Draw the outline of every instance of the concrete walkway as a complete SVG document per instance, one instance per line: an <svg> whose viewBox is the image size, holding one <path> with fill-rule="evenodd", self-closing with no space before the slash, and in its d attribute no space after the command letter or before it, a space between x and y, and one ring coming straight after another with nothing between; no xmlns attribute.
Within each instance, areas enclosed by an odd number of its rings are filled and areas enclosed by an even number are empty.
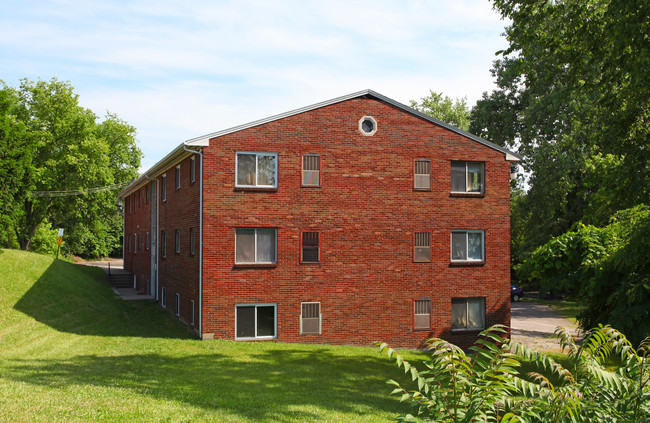
<svg viewBox="0 0 650 423"><path fill-rule="evenodd" d="M124 272L122 259L110 259L112 260L94 261L86 261L77 263L77 264L102 268L108 274L109 271L119 273ZM140 294L135 288L112 288L123 300L130 301L155 300L155 296Z"/></svg>
<svg viewBox="0 0 650 423"><path fill-rule="evenodd" d="M513 340L542 351L559 351L560 347L559 340L553 337L555 330L558 326L566 328L575 337L579 337L580 335L576 324L554 312L549 306L526 301L511 302L511 336Z"/></svg>

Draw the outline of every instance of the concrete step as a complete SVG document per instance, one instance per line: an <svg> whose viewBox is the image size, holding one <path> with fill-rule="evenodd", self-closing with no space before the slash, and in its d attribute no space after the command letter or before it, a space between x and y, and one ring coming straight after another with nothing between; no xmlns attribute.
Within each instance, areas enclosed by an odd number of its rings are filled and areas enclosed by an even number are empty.
<svg viewBox="0 0 650 423"><path fill-rule="evenodd" d="M129 273L122 273L116 274L112 273L109 276L109 284L115 288L133 288L133 276Z"/></svg>

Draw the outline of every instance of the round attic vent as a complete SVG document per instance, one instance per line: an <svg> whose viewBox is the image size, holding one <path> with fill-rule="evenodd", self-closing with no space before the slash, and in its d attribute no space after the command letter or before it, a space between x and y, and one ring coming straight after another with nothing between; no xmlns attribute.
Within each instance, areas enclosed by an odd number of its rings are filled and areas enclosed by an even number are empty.
<svg viewBox="0 0 650 423"><path fill-rule="evenodd" d="M366 136L370 136L374 135L377 130L377 124L374 118L369 116L363 116L359 121L359 129L362 134Z"/></svg>

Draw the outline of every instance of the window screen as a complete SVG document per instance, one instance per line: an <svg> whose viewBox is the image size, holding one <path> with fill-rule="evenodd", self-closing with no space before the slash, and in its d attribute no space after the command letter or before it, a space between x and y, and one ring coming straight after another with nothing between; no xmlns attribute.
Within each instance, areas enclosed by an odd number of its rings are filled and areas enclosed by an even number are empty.
<svg viewBox="0 0 650 423"><path fill-rule="evenodd" d="M301 334L321 334L321 324L320 303L316 302L309 303L301 303Z"/></svg>
<svg viewBox="0 0 650 423"><path fill-rule="evenodd" d="M414 189L420 189L427 190L431 188L431 161L427 160L420 159L415 161L414 180Z"/></svg>
<svg viewBox="0 0 650 423"><path fill-rule="evenodd" d="M319 251L319 232L302 232L302 262L320 262Z"/></svg>
<svg viewBox="0 0 650 423"><path fill-rule="evenodd" d="M416 232L414 238L414 262L430 262L430 232Z"/></svg>
<svg viewBox="0 0 650 423"><path fill-rule="evenodd" d="M320 155L304 155L303 160L302 185L307 186L320 186Z"/></svg>
<svg viewBox="0 0 650 423"><path fill-rule="evenodd" d="M414 329L430 329L431 299L421 299L419 300L415 300L414 305Z"/></svg>

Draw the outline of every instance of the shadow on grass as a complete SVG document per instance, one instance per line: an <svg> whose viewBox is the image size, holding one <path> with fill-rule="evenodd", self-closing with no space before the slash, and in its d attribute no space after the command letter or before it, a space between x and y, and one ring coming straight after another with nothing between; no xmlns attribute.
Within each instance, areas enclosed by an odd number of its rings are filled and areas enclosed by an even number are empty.
<svg viewBox="0 0 650 423"><path fill-rule="evenodd" d="M68 360L6 360L2 377L35 385L51 387L86 386L122 389L161 400L180 402L209 411L217 410L243 418L271 421L289 421L319 419L329 412L351 413L358 416L375 415L380 412L396 415L404 411L404 406L388 394L391 388L384 382L389 378L404 380L404 374L382 356L347 356L324 347L317 349L264 347L262 353L248 347L249 354L227 355L209 352L179 357L150 354L99 357L92 355L77 356Z"/></svg>
<svg viewBox="0 0 650 423"><path fill-rule="evenodd" d="M79 266L56 259L14 305L13 308L58 331L83 335L155 337L166 338L192 338L190 331L179 322L171 318L157 304L150 302L126 302L121 300L105 282L106 278L104 271L98 268Z"/></svg>

